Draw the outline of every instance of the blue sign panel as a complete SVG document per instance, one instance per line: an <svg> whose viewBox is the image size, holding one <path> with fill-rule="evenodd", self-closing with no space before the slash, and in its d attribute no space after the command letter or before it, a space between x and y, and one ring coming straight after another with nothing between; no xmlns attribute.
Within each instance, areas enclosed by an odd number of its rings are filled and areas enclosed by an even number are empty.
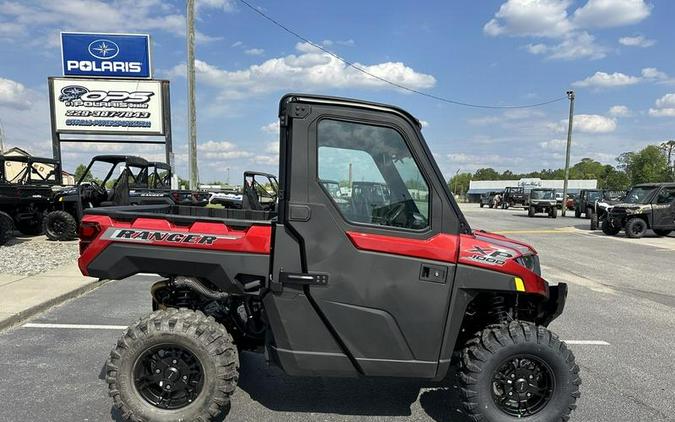
<svg viewBox="0 0 675 422"><path fill-rule="evenodd" d="M149 35L121 34L65 33L61 32L63 71L65 76L84 76L124 78L151 78L150 48Z"/></svg>

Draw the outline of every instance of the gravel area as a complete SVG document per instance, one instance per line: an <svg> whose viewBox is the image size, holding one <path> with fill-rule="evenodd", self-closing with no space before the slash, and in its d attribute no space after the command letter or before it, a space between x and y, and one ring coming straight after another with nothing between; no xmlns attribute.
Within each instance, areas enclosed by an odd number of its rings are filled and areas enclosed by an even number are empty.
<svg viewBox="0 0 675 422"><path fill-rule="evenodd" d="M37 236L33 237L20 237L11 239L8 243L0 247L0 273L4 273L22 275L33 275L38 274L70 262L76 261L79 255L78 246L78 241L58 242L47 240L45 236Z"/></svg>

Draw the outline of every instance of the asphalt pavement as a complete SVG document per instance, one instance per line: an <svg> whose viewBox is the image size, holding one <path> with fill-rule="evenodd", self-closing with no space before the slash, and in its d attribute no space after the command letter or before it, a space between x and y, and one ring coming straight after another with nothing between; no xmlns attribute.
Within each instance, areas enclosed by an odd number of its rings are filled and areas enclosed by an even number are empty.
<svg viewBox="0 0 675 422"><path fill-rule="evenodd" d="M632 240L622 236L610 237L588 230L588 220L572 218L528 218L523 210L495 210L468 205L462 207L472 227L500 232L533 245L540 253L544 277L554 283L563 281L571 284L567 307L563 315L551 324L551 328L570 343L582 371L582 394L572 420L583 421L675 421L675 311L675 258L675 237ZM150 311L149 287L156 278L149 276L136 276L126 280L110 282L80 297L44 312L23 325L0 334L0 421L95 421L120 420L112 407L102 375L104 361L125 326ZM241 380L226 421L411 421L466 422L459 411L454 376L439 384L399 379L290 378L275 368L267 368L261 355L245 353L241 357Z"/></svg>

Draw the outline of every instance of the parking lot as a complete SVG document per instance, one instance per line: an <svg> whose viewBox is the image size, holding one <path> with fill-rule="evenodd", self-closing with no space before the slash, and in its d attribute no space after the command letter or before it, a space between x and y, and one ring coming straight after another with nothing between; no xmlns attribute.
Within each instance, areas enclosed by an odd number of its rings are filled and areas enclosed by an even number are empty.
<svg viewBox="0 0 675 422"><path fill-rule="evenodd" d="M470 204L462 207L472 227L495 231L533 245L540 253L543 276L553 282L569 282L570 288L566 311L550 327L569 343L582 370L582 394L572 420L587 421L648 421L675 420L675 375L673 371L675 336L675 307L673 258L675 254L675 235L660 239L651 234L640 240L625 239L622 233L614 238L588 230L588 220L570 217L552 219L544 217L528 218L523 209L494 210ZM23 325L0 334L0 394L4 398L0 411L0 421L85 420L96 421L121 419L112 408L102 376L102 368L109 352L125 326L150 310L149 286L156 278L149 276L136 276L126 280L103 283L98 289L39 315ZM235 394L227 421L381 421L388 420L441 421L466 421L458 409L458 399L453 376L438 385L398 379L290 378L274 368L267 368L262 355L243 353L240 387Z"/></svg>

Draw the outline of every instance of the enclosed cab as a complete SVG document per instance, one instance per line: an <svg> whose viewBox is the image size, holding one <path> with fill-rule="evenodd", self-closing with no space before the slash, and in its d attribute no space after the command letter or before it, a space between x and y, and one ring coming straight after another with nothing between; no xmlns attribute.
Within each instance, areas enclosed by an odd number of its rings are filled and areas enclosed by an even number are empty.
<svg viewBox="0 0 675 422"><path fill-rule="evenodd" d="M608 235L617 235L623 228L628 238L639 238L645 235L648 229L652 229L657 236L666 236L675 230L675 183L662 183L660 184L641 184L633 186L620 203L615 204L608 213L607 217L602 223L602 231Z"/></svg>
<svg viewBox="0 0 675 422"><path fill-rule="evenodd" d="M590 218L590 230L597 230L607 218L610 211L615 204L621 203L627 192L625 191L618 191L604 190L601 197L595 201L593 211Z"/></svg>
<svg viewBox="0 0 675 422"><path fill-rule="evenodd" d="M285 96L280 103L280 154L277 214L269 211L166 206L111 207L88 210L81 227L80 270L90 276L117 279L143 272L164 276L151 290L155 312L139 320L124 333L110 355L105 371L110 394L123 419L163 421L210 420L227 408L239 378L238 349L264 352L268 361L293 376L400 377L442 381L457 363L459 389L466 412L472 420L566 421L579 395L579 369L567 345L545 327L563 311L567 290L566 284L551 285L542 277L538 254L531 246L502 236L472 229L454 199L422 135L420 122L401 108L349 99L294 94ZM357 200L339 204L322 181L350 181L350 163L354 163L352 177L374 194L362 204ZM447 415L454 418L455 410L448 406Z"/></svg>
<svg viewBox="0 0 675 422"><path fill-rule="evenodd" d="M547 189L538 188L530 190L527 203L528 207L528 217L533 217L538 213L543 213L548 214L549 217L553 218L557 218L557 204L556 193L554 189Z"/></svg>
<svg viewBox="0 0 675 422"><path fill-rule="evenodd" d="M575 203L575 218L581 218L582 214L587 218L591 218L594 209L594 205L596 201L602 198L603 191L600 189L581 189Z"/></svg>

